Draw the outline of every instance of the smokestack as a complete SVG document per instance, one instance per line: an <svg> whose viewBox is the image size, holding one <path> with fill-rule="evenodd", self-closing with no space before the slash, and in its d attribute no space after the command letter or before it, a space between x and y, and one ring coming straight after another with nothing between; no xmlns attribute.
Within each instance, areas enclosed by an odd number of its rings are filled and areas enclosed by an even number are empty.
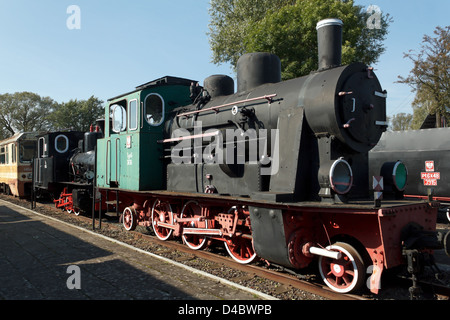
<svg viewBox="0 0 450 320"><path fill-rule="evenodd" d="M319 71L331 68L341 66L342 48L342 32L343 22L338 19L326 19L318 22L316 29L317 29L318 41L319 69Z"/></svg>

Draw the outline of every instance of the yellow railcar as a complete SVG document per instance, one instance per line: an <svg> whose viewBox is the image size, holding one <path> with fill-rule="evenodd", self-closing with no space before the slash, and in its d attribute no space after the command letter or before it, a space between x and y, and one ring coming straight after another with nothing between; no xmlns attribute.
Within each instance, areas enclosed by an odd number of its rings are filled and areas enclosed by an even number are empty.
<svg viewBox="0 0 450 320"><path fill-rule="evenodd" d="M19 133L11 137L0 142L0 190L7 194L12 194L18 197L25 197L30 193L32 182L32 160L35 156L36 152L36 133Z"/></svg>

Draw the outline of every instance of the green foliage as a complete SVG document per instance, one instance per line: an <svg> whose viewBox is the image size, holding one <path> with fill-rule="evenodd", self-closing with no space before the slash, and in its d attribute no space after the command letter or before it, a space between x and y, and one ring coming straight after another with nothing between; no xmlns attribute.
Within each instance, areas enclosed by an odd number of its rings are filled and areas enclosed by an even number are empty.
<svg viewBox="0 0 450 320"><path fill-rule="evenodd" d="M410 114L403 113L399 113L399 114L393 116L390 122L390 128L394 131L401 131L408 130L412 129L412 124L413 116Z"/></svg>
<svg viewBox="0 0 450 320"><path fill-rule="evenodd" d="M18 92L11 94L7 93L0 96L0 139L5 139L19 132L38 132L54 130L64 130L69 129L83 131L87 131L92 123L93 125L97 119L103 116L103 101L92 96L87 100L70 100L69 102L59 104L48 97L42 97L37 94L29 92Z"/></svg>
<svg viewBox="0 0 450 320"><path fill-rule="evenodd" d="M424 88L416 92L416 96L412 104L413 112L412 129L416 130L420 128L429 114L436 114L436 103L435 99L432 94ZM440 112L442 112L442 117L445 117L447 119L447 123L449 123L450 117L450 113L444 109ZM436 121L441 123L440 119Z"/></svg>
<svg viewBox="0 0 450 320"><path fill-rule="evenodd" d="M382 43L386 36L390 20L389 15L380 15L380 28L368 28L368 23L370 16L363 7L354 5L353 0L300 0L294 1L278 0L211 0L210 42L213 53L213 63L229 62L235 67L238 59L242 54L250 52L270 52L279 56L282 62L283 80L304 75L318 68L317 49L317 37L316 26L318 21L327 18L339 18L344 22L343 41L343 64L359 61L369 65L375 63L385 50Z"/></svg>
<svg viewBox="0 0 450 320"><path fill-rule="evenodd" d="M240 56L246 52L244 42L245 35L250 25L256 21L261 20L265 16L267 11L283 7L287 5L295 3L295 0L211 0L209 12L211 17L209 28L210 44L213 51L213 63L231 62L234 67Z"/></svg>
<svg viewBox="0 0 450 320"><path fill-rule="evenodd" d="M65 130L88 131L91 124L95 124L96 120L104 115L103 101L102 101L92 95L88 100L71 100L68 102L56 105L53 112L49 114L48 118L52 126L53 130Z"/></svg>
<svg viewBox="0 0 450 320"><path fill-rule="evenodd" d="M0 96L0 124L2 128L2 132L3 138L11 136L18 132L37 131L47 130L50 125L45 115L52 111L55 103L50 97L42 97L37 94L29 92L16 92L18 93L11 94L7 93Z"/></svg>
<svg viewBox="0 0 450 320"><path fill-rule="evenodd" d="M423 122L428 114L436 114L436 127L440 127L444 116L449 122L450 118L448 110L450 107L450 25L444 28L438 27L434 30L435 37L425 35L419 52L417 53L410 51L404 56L412 61L414 66L407 77L403 77L399 76L399 83L404 83L410 86L416 94L413 104L415 123Z"/></svg>

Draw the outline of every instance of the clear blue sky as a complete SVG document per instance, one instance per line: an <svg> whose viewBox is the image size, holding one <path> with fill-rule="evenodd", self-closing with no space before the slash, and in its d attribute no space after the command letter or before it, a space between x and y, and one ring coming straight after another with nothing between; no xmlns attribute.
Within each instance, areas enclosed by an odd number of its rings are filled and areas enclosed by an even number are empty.
<svg viewBox="0 0 450 320"><path fill-rule="evenodd" d="M73 99L86 99L93 95L105 101L109 98L132 90L135 86L166 75L190 78L200 81L213 74L226 74L235 77L228 65L217 66L211 63L211 54L207 35L209 19L209 0L173 0L169 1L153 0L114 1L98 0L0 0L0 93L27 91L50 97L59 102L64 102ZM444 0L356 0L355 3L367 7L372 4L376 5L385 13L389 13L394 19L386 43L387 51L381 58L379 63L374 66L383 86L388 92L388 114L412 111L410 104L414 97L407 85L395 84L398 75L407 75L413 64L403 58L403 53L411 49L418 50L424 34L431 35L436 27L449 25L450 0ZM71 15L66 12L69 5L77 5L81 11L80 29L70 30L65 23Z"/></svg>
<svg viewBox="0 0 450 320"><path fill-rule="evenodd" d="M450 25L450 0L355 0L355 3L366 8L372 4L377 6L381 9L383 13L389 13L394 20L389 29L390 31L385 42L386 52L380 58L378 63L374 67L383 87L388 91L387 109L388 115L398 114L402 112L407 113L413 113L411 103L414 99L415 95L407 85L395 83L398 79L399 75L404 76L408 75L413 66L412 62L408 59L404 59L404 54L410 50L419 51L424 35L434 36L433 33L437 26L444 27Z"/></svg>

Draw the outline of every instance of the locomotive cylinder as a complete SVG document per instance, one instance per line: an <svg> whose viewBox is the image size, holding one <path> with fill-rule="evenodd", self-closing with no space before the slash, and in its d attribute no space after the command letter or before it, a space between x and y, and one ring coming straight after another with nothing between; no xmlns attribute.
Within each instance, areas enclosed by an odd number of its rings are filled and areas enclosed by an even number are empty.
<svg viewBox="0 0 450 320"><path fill-rule="evenodd" d="M351 65L314 73L310 75L274 84L260 86L248 92L239 92L233 95L216 97L207 104L207 108L217 108L218 112L211 110L202 112L201 110L194 116L177 116L167 134L170 138L174 131L180 128L193 130L195 122L201 121L203 130L213 129L256 129L263 128L268 130L277 129L279 113L290 108L304 108L308 123L315 134L333 136L355 152L366 152L372 149L376 144L385 130L386 112L386 99L373 93L382 91L381 86L375 76L367 78L367 68L364 64L356 63ZM263 99L241 104L236 102L267 96L272 94L276 95L270 103ZM340 96L342 92L351 92L351 94ZM232 110L235 104L237 112Z"/></svg>

